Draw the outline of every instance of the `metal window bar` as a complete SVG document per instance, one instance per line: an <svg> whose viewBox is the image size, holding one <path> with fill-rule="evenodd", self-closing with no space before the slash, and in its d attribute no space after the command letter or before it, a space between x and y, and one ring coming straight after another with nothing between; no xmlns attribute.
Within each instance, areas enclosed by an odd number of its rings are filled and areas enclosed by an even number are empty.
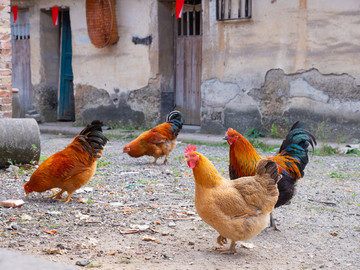
<svg viewBox="0 0 360 270"><path fill-rule="evenodd" d="M18 22L13 23L13 16L11 12L11 29L12 39L17 40L31 39L30 38L30 24L28 23L21 23L17 21Z"/></svg>
<svg viewBox="0 0 360 270"><path fill-rule="evenodd" d="M252 17L252 0L216 0L216 18L218 21L235 20L248 19Z"/></svg>

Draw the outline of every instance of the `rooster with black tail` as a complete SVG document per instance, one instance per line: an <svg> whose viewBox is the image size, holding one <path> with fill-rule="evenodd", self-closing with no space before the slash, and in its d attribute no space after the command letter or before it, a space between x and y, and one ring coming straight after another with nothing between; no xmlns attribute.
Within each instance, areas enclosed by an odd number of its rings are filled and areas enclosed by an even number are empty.
<svg viewBox="0 0 360 270"><path fill-rule="evenodd" d="M132 141L123 148L123 152L128 154L129 156L137 158L145 155L154 157L154 164L156 164L157 159L165 155L164 165L167 163L169 154L172 152L176 145L176 139L183 126L184 118L180 111L172 111L167 117L167 121L139 135L136 139Z"/></svg>
<svg viewBox="0 0 360 270"><path fill-rule="evenodd" d="M274 160L278 165L282 178L278 183L279 197L275 207L281 206L289 202L292 198L294 196L297 180L304 176L304 170L309 160L308 157L308 147L316 145L316 139L309 131L304 128L305 125L298 121L294 124L283 142L277 155L268 157L264 157L260 156L248 140L235 130L229 128L224 138L228 143L230 147L229 153L230 157L229 173L231 179L236 179L242 177L255 175L255 170L257 162L264 158ZM277 230L272 216L271 214L270 226Z"/></svg>
<svg viewBox="0 0 360 270"><path fill-rule="evenodd" d="M66 148L54 154L41 163L37 170L33 173L28 182L24 184L23 188L27 195L32 192L43 192L55 188L60 188L60 191L49 198L57 198L66 202L66 203L70 201L73 193L78 189L86 184L92 177L95 173L97 166L97 161L101 156L104 148L108 140L102 132L102 122L98 120L94 120L82 130ZM62 194L66 191L68 195L65 199L61 199Z"/></svg>

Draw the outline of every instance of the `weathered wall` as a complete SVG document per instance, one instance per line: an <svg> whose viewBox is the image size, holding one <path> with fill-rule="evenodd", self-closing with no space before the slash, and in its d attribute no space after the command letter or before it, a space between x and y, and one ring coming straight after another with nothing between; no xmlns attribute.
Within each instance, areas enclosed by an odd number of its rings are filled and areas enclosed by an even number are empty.
<svg viewBox="0 0 360 270"><path fill-rule="evenodd" d="M151 89L151 93L148 93L144 96L160 97L160 83L161 77L158 70L158 44L157 29L157 1L144 0L140 1L126 0L116 0L116 13L119 36L119 40L116 44L103 48L97 48L91 44L87 30L85 11L85 1L64 0L60 1L50 0L37 0L30 9L31 15L31 56L32 82L34 86L57 86L58 82L46 75L54 70L48 70L43 48L47 46L44 40L48 38L44 29L44 14L43 9L48 9L55 5L61 5L69 8L72 34L72 49L73 55L72 62L74 82L76 117L77 122L90 122L95 115L103 116L105 121L110 120L114 122L128 120L133 123L139 120L139 114L143 115L141 124L152 125L160 119L160 99L144 98L143 89ZM51 22L47 22L51 28ZM56 63L58 59L51 63ZM101 99L97 100L100 95Z"/></svg>
<svg viewBox="0 0 360 270"><path fill-rule="evenodd" d="M0 118L11 117L12 115L12 91L11 93L12 86L11 67L12 69L11 60L11 39L10 16L10 0L0 0Z"/></svg>
<svg viewBox="0 0 360 270"><path fill-rule="evenodd" d="M334 0L329 1L321 0L275 1L260 0L254 1L252 19L240 21L218 22L215 15L216 1L203 1L203 19L204 33L203 37L202 88L202 130L213 132L223 131L228 127L234 127L244 132L251 128L268 131L273 122L279 124L300 119L310 123L315 129L322 121L327 121L331 130L352 134L356 137L360 132L358 128L360 121L358 107L360 100L359 84L360 80L360 63L357 59L360 46L358 39L360 32L359 24L360 2L355 0L342 2Z"/></svg>

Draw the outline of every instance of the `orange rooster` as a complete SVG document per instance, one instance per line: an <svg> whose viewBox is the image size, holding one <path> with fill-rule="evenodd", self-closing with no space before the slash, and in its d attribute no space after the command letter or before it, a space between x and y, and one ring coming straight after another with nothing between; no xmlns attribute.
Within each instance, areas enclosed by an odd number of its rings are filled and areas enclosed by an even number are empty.
<svg viewBox="0 0 360 270"><path fill-rule="evenodd" d="M164 165L165 163L166 165L169 155L176 146L176 139L180 131L181 131L184 119L182 114L178 111L172 111L167 117L167 121L157 126L150 130L146 131L140 135L123 148L123 153L126 153L132 157L140 157L145 155L154 157L154 164L156 164L157 159L165 155Z"/></svg>
<svg viewBox="0 0 360 270"><path fill-rule="evenodd" d="M204 156L196 151L196 146L189 145L185 152L185 157L189 167L193 169L193 173L195 180L195 206L200 217L208 224L218 231L219 235L217 241L221 246L227 242L227 238L231 239L230 249L226 250L219 250L223 253L235 253L235 249L236 241L247 240L259 234L262 230L266 228L270 213L272 212L277 201L279 193L277 187L277 183L281 177L278 172L278 168L275 162L265 159L260 160L256 165L255 176L245 177L231 181L222 177L211 162Z"/></svg>
<svg viewBox="0 0 360 270"><path fill-rule="evenodd" d="M33 173L28 182L23 185L24 189L27 195L32 192L42 192L54 188L61 188L61 191L47 198L61 198L62 193L67 191L68 195L66 199L60 199L66 202L69 202L74 191L78 189L89 181L95 173L97 165L97 159L101 157L103 148L108 140L102 132L102 123L98 120L94 120L91 124L84 128L65 149L54 154L41 163L37 170Z"/></svg>
<svg viewBox="0 0 360 270"><path fill-rule="evenodd" d="M305 126L298 121L292 127L282 144L277 155L268 157L265 158L275 161L278 165L282 178L278 185L279 193L279 198L275 207L278 207L289 202L294 195L297 180L303 177L305 168L308 162L308 148L310 144L314 149L314 143L316 146L316 139L310 132L303 128ZM265 157L260 156L248 140L239 133L231 128L229 128L224 138L228 143L230 147L229 154L230 158L229 173L231 179L236 179L240 177L255 175L257 162ZM270 226L278 231L271 213L270 218Z"/></svg>

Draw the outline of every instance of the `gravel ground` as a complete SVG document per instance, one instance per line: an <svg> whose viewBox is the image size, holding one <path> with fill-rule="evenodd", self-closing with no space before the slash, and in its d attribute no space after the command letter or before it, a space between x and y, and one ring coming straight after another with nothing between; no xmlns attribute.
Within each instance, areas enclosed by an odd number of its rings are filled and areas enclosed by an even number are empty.
<svg viewBox="0 0 360 270"><path fill-rule="evenodd" d="M311 156L304 178L299 181L296 195L291 204L275 210L274 215L280 231L267 230L247 242L244 247L238 242L236 255L219 254L215 249L217 233L197 216L194 204L194 181L191 170L183 160L184 143L180 143L171 154L168 165L152 165L153 157L131 158L121 152L127 141L113 138L106 146L96 174L86 187L73 195L73 200L68 204L45 198L51 191L42 194L34 193L26 197L21 186L29 179L34 168L12 172L0 170L0 200L11 199L23 199L26 203L18 208L0 208L0 247L71 265L90 263L86 266L101 269L283 269L360 269L360 158L356 156L335 155L331 156ZM224 176L228 178L228 147L199 145L197 150L209 158ZM73 138L53 135L42 136L42 155L47 157L69 144ZM52 235L43 230L53 231Z"/></svg>

